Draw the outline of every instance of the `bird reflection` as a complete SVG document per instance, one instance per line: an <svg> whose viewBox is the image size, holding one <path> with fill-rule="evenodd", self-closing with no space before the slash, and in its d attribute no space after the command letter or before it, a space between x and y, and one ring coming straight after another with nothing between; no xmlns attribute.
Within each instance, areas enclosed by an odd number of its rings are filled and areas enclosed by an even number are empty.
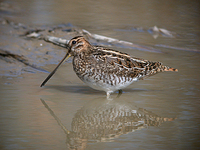
<svg viewBox="0 0 200 150"><path fill-rule="evenodd" d="M65 133L67 137L66 143L70 149L85 149L88 142L110 142L114 139L119 137L121 135L129 133L150 126L160 126L163 122L168 121L172 121L176 118L168 118L159 116L145 109L138 107L126 102L119 99L114 100L110 101L102 99L97 99L91 102L90 102L79 110L77 112L74 116L72 120L71 127L71 131L65 128L65 127L54 113L45 102L45 101L41 99L42 102L61 127Z"/></svg>

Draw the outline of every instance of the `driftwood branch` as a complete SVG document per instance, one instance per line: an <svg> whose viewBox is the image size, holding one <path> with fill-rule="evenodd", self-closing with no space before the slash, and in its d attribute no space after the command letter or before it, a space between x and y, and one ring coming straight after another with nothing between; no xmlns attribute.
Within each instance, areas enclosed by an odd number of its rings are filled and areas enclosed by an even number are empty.
<svg viewBox="0 0 200 150"><path fill-rule="evenodd" d="M67 48L67 46L66 46L69 41L70 40L62 39L64 38L59 38L51 36L47 36L43 39L47 42L49 42L64 48Z"/></svg>

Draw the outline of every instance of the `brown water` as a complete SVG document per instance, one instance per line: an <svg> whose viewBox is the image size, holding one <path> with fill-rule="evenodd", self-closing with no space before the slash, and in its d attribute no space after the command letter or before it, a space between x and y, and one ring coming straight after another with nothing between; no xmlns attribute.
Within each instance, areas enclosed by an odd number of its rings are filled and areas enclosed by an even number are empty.
<svg viewBox="0 0 200 150"><path fill-rule="evenodd" d="M107 101L105 93L91 89L80 81L73 71L71 63L65 63L57 72L44 88L38 87L48 74L39 72L33 73L26 73L16 77L2 76L0 80L0 149L67 149L75 147L79 144L79 148L86 149L200 149L200 108L200 53L198 52L200 49L200 4L198 1L157 1L153 0L135 1L66 1L62 0L56 1L49 1L39 0L25 1L21 0L17 1L5 0L4 3L8 4L8 10L1 11L1 14L17 22L32 25L54 25L62 23L69 23L94 33L127 41L146 46L150 46L162 51L164 53L153 53L130 49L120 48L115 48L121 51L126 52L132 55L150 60L160 61L165 64L179 69L179 73L169 72L161 73L144 80L135 83L125 89L121 97L116 99L117 93L113 94L114 101ZM174 32L174 37L165 36L161 34L156 38L153 38L153 35L148 29L154 26ZM57 65L53 64L43 67L50 71Z"/></svg>

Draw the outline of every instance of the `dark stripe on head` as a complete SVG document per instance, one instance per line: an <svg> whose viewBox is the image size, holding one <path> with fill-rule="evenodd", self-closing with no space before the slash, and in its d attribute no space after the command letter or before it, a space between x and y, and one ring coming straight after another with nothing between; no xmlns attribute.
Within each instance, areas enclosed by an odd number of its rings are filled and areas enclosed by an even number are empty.
<svg viewBox="0 0 200 150"><path fill-rule="evenodd" d="M77 39L82 37L83 39L83 36L77 36L71 39L72 40Z"/></svg>

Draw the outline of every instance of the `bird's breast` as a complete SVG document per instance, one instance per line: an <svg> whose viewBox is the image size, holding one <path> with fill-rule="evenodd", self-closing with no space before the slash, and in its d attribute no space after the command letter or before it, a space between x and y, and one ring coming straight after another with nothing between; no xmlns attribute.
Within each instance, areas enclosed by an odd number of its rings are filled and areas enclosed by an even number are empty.
<svg viewBox="0 0 200 150"><path fill-rule="evenodd" d="M135 80L127 73L129 73L128 70L126 70L117 66L111 66L106 63L105 63L100 60L96 60L92 59L89 57L84 59L80 57L74 57L73 62L73 67L75 72L80 79L88 85L93 88L99 90L110 91L108 90L113 91L124 88L133 82Z"/></svg>

